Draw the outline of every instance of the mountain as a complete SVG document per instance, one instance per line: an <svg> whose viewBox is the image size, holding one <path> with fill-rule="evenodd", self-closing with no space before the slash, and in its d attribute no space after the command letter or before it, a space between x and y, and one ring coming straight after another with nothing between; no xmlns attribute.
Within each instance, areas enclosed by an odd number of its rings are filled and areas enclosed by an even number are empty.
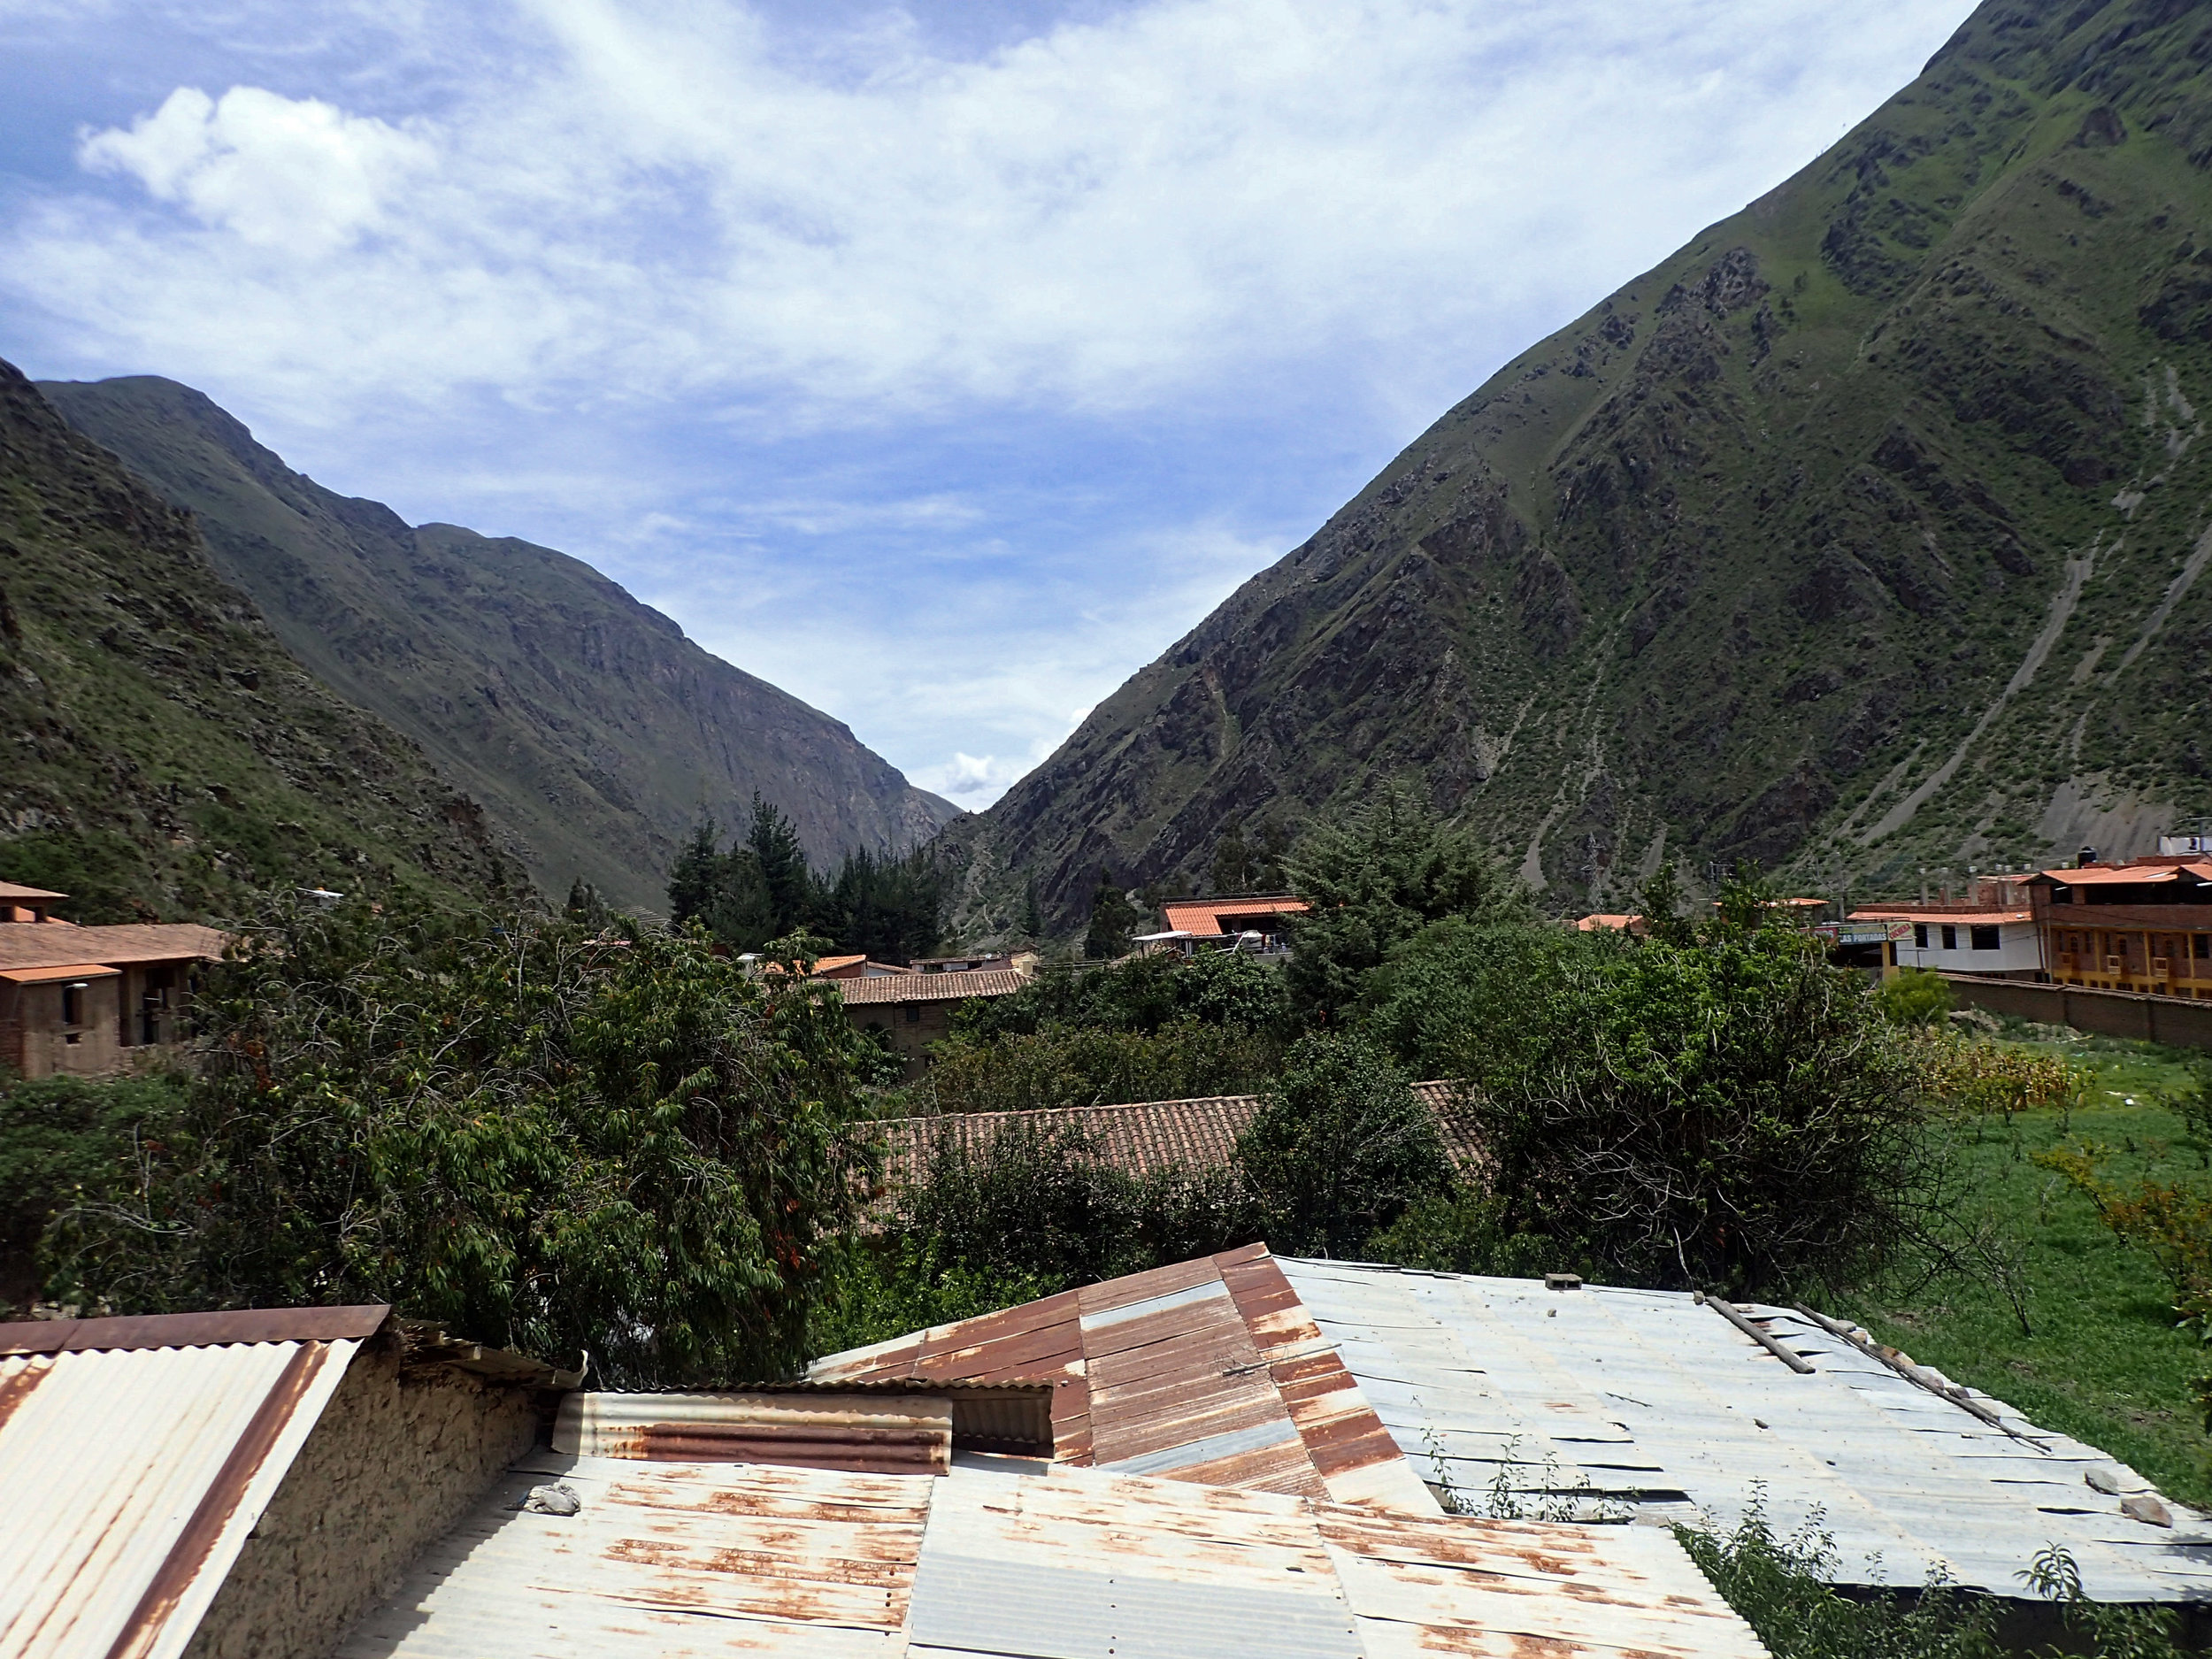
<svg viewBox="0 0 2212 1659"><path fill-rule="evenodd" d="M1417 781L1442 810L1479 828L1559 908L1615 906L1667 855L1693 874L1750 858L1796 879L1858 891L1918 889L1918 867L2022 864L2080 846L2131 854L2180 813L2212 810L2212 9L2176 0L1988 0L1908 87L1809 166L1514 361L1424 434L1326 525L1108 698L1048 761L954 836L975 855L964 921L973 932L1004 925L1033 879L1061 926L1080 915L1102 862L1118 882L1199 885L1227 827L1295 824L1388 778Z"/></svg>
<svg viewBox="0 0 2212 1659"><path fill-rule="evenodd" d="M449 896L492 897L520 885L521 871L503 856L477 806L450 787L413 743L318 684L289 655L250 601L218 575L190 518L132 479L109 453L73 430L13 366L0 362L0 722L8 749L0 773L0 879L62 889L79 900L63 912L80 921L225 917L258 887L295 883L346 889L370 875Z"/></svg>
<svg viewBox="0 0 2212 1659"><path fill-rule="evenodd" d="M956 809L913 786L839 722L688 641L677 625L580 561L549 549L437 523L411 527L381 503L341 496L292 470L204 395L158 377L130 377L88 383L41 382L41 388L78 429L108 448L170 502L196 514L219 570L259 605L287 647L323 681L415 740L519 849L539 888L557 899L580 875L615 903L659 908L676 845L704 815L741 828L755 790L788 815L818 864L849 849L897 850L927 838Z"/></svg>

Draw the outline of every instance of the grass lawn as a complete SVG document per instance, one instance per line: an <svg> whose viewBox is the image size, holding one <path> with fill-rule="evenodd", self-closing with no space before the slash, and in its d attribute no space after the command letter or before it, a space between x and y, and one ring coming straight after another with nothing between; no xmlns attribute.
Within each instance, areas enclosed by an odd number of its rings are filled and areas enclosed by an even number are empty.
<svg viewBox="0 0 2212 1659"><path fill-rule="evenodd" d="M2082 1137L2112 1148L2108 1177L2123 1185L2145 1173L2211 1179L2205 1155L2162 1102L2187 1085L2187 1075L2174 1051L2106 1038L2026 1044L2067 1056L2092 1073L2080 1110L1969 1120L1951 1131L1975 1188L1973 1202L2008 1217L2024 1241L2030 1334L2024 1334L2009 1302L1994 1286L1953 1278L1932 1284L1906 1303L1863 1299L1846 1303L1850 1315L1916 1360L2008 1402L2040 1425L2069 1433L2128 1463L2167 1493L2192 1504L2212 1507L2212 1447L2191 1394L2189 1382L2212 1358L2193 1333L2176 1329L2167 1283L2147 1256L2116 1240L2086 1197L2032 1160L2033 1153Z"/></svg>

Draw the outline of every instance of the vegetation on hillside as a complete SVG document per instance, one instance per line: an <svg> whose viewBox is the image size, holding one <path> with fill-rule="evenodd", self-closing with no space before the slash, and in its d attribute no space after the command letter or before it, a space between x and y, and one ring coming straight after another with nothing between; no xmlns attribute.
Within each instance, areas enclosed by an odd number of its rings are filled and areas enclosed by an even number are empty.
<svg viewBox="0 0 2212 1659"><path fill-rule="evenodd" d="M60 913L81 923L219 918L249 909L259 889L308 885L342 890L391 884L452 900L488 900L522 885L520 868L498 848L475 804L451 790L412 743L309 678L247 600L217 576L190 518L161 502L96 445L70 430L14 367L0 363L0 725L10 735L0 781L0 879L71 894Z"/></svg>

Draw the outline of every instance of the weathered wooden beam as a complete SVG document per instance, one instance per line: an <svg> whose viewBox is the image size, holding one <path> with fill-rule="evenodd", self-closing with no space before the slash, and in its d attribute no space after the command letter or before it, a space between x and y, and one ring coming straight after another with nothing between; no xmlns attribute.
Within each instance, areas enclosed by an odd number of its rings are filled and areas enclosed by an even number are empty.
<svg viewBox="0 0 2212 1659"><path fill-rule="evenodd" d="M1724 1298L1707 1293L1704 1301L1740 1330L1801 1374L1812 1374L1816 1369L1813 1365L1751 1320L1732 1303Z"/></svg>

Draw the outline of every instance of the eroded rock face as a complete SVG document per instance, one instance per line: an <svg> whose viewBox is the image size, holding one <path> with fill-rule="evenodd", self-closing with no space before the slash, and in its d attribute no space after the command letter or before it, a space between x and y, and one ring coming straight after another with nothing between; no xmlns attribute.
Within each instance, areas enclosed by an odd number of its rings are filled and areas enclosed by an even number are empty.
<svg viewBox="0 0 2212 1659"><path fill-rule="evenodd" d="M2055 850L2040 829L2058 780L2093 777L2112 799L2212 810L2201 750L2212 701L2212 580L2185 580L2212 477L2198 413L2212 387L2212 97L2189 19L2139 0L2076 15L1978 12L1913 85L1810 167L1519 358L1430 429L1330 522L1102 704L1056 756L957 836L979 852L965 919L980 927L1011 913L1032 876L1062 926L1077 920L1101 860L1127 881L1200 881L1227 825L1295 824L1380 777L1415 778L1546 880L1561 906L1608 907L1657 838L1690 869L1751 856L1834 882L1879 883L1918 864L2025 863ZM1900 817L1897 808L1955 757L1947 779ZM2069 672L2101 637L2113 643L2088 672Z"/></svg>

